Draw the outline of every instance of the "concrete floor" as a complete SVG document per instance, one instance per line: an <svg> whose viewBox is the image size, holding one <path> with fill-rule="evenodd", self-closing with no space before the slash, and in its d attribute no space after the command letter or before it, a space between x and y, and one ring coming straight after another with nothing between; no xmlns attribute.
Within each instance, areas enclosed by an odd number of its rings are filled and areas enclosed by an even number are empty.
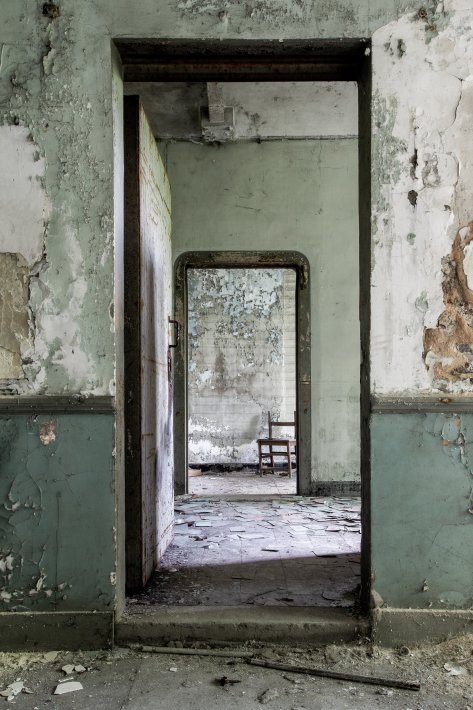
<svg viewBox="0 0 473 710"><path fill-rule="evenodd" d="M360 500L356 498L320 498L286 497L239 500L216 498L198 498L187 496L176 499L175 536L147 590L129 599L129 606L135 613L141 606L144 612L157 607L178 606L223 606L350 607L355 603L360 579Z"/></svg>
<svg viewBox="0 0 473 710"><path fill-rule="evenodd" d="M221 710L249 710L266 705L273 710L469 710L473 703L473 692L470 673L473 669L471 652L473 636L458 642L450 642L422 649L411 649L406 656L394 650L381 650L366 644L320 647L299 647L289 642L284 646L263 647L253 643L240 648L233 647L233 652L253 650L256 657L266 660L386 678L421 681L421 690L417 692L307 676L256 667L233 657L219 658L146 653L117 648L111 653L60 652L56 654L0 654L0 692L17 679L23 681L29 693L21 693L9 702L5 699L5 707L14 707L20 710L57 710L67 708L78 710L199 710L217 708ZM82 684L82 689L60 696L53 694L60 681L68 677L61 669L64 665L81 663L86 671L70 676ZM461 663L466 675L452 676L443 666L448 663ZM224 677L236 683L221 686Z"/></svg>
<svg viewBox="0 0 473 710"><path fill-rule="evenodd" d="M205 472L198 476L190 476L188 480L188 489L190 494L201 496L246 494L271 496L278 495L295 495L297 491L297 475L294 470L292 477L268 474L261 477L254 471L244 471L217 472L213 471Z"/></svg>

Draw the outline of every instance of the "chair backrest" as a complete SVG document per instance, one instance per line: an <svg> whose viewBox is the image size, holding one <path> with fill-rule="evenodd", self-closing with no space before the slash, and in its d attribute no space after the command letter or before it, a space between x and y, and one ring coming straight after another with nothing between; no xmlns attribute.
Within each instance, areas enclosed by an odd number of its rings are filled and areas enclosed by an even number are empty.
<svg viewBox="0 0 473 710"><path fill-rule="evenodd" d="M294 411L294 421L284 421L272 420L270 411L268 411L268 420L269 438L278 438L274 431L275 428L294 427L294 439L296 436L296 411Z"/></svg>

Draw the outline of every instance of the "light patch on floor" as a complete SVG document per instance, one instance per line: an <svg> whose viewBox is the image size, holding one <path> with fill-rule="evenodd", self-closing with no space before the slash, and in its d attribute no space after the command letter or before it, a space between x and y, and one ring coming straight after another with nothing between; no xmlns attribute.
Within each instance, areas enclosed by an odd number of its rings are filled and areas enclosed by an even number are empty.
<svg viewBox="0 0 473 710"><path fill-rule="evenodd" d="M224 472L210 471L197 476L189 476L188 489L190 494L201 496L218 495L222 496L239 494L262 495L270 496L277 495L295 495L297 491L296 473L293 472L292 477L268 474L261 477L257 471L243 471Z"/></svg>
<svg viewBox="0 0 473 710"><path fill-rule="evenodd" d="M162 605L203 606L227 606L254 605L295 607L314 606L351 607L356 600L360 576L360 498L316 498L286 497L246 500L199 498L184 496L175 501L175 532L173 541L146 591L130 599L134 611L150 611Z"/></svg>

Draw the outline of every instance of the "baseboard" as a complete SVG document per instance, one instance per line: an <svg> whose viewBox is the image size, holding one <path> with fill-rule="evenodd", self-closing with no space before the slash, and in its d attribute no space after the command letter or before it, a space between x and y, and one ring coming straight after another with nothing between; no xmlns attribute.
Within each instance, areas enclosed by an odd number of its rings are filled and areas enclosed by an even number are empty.
<svg viewBox="0 0 473 710"><path fill-rule="evenodd" d="M355 617L350 610L325 607L275 607L259 606L209 607L199 606L197 607L167 607L157 611L150 608L144 613L129 612L117 621L115 639L117 644L137 643L165 645L170 641L194 641L245 642L254 640L265 643L287 643L289 638L292 643L325 644L351 642L369 635L369 620Z"/></svg>
<svg viewBox="0 0 473 710"><path fill-rule="evenodd" d="M412 646L423 643L443 641L451 637L473 633L473 610L414 609L384 608L373 609L372 622L372 634L373 640L376 644L387 647Z"/></svg>
<svg viewBox="0 0 473 710"><path fill-rule="evenodd" d="M358 481L312 481L311 490L312 495L321 496L337 496L356 497L361 495L361 483Z"/></svg>
<svg viewBox="0 0 473 710"><path fill-rule="evenodd" d="M79 612L6 612L0 613L0 651L36 651L59 650L89 650L110 648L113 644L114 622L114 612Z"/></svg>

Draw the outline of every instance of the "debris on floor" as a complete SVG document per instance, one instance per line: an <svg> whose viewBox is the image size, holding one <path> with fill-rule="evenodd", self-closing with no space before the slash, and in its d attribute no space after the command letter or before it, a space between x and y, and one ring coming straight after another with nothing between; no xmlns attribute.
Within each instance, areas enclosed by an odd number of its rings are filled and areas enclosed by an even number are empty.
<svg viewBox="0 0 473 710"><path fill-rule="evenodd" d="M0 696L4 697L10 702L14 700L16 696L22 693L30 693L31 691L25 687L24 682L19 679L9 684L4 690L0 692Z"/></svg>
<svg viewBox="0 0 473 710"><path fill-rule="evenodd" d="M290 496L244 500L182 496L176 500L174 538L148 588L130 600L135 613L163 605L194 606L256 605L273 606L318 606L351 607L355 603L360 574L360 498L318 498Z"/></svg>
<svg viewBox="0 0 473 710"><path fill-rule="evenodd" d="M258 698L259 702L262 704L266 704L279 697L279 693L277 689L273 688L272 688L263 692Z"/></svg>
<svg viewBox="0 0 473 710"><path fill-rule="evenodd" d="M223 687L229 685L233 685L239 683L241 683L241 680L237 679L231 679L226 676L222 676L222 677L216 679L216 684L221 686Z"/></svg>
<svg viewBox="0 0 473 710"><path fill-rule="evenodd" d="M56 687L54 691L54 695L61 695L82 690L83 690L83 686L80 682L71 680L65 680L64 682L60 682Z"/></svg>
<svg viewBox="0 0 473 710"><path fill-rule="evenodd" d="M82 673L86 672L87 669L81 664L73 665L75 664L65 664L61 669L67 676L71 675L75 672L78 673Z"/></svg>
<svg viewBox="0 0 473 710"><path fill-rule="evenodd" d="M79 710L102 708L129 710L153 710L157 707L191 710L198 708L230 707L234 710L247 710L265 705L273 710L309 710L313 708L332 710L470 710L473 706L471 675L473 668L473 634L436 644L410 648L408 657L399 653L397 649L385 649L374 646L366 640L347 644L332 644L328 647L286 643L267 645L254 641L232 645L170 641L169 651L179 647L188 650L221 650L236 658L195 655L178 656L117 647L113 651L77 652L62 651L48 662L44 653L0 653L0 690L6 706L29 710L45 708L75 707ZM301 674L248 664L247 653L267 662L330 671L351 674L381 678L398 678L408 682L420 678L422 687L414 694L408 690ZM83 690L58 698L54 693L55 688L71 682L67 676L59 685L58 674L63 675L62 666L81 665L87 669ZM15 695L8 706L5 691L17 682L33 691L31 695ZM467 668L468 674L451 675L446 666Z"/></svg>
<svg viewBox="0 0 473 710"><path fill-rule="evenodd" d="M362 675L350 672L334 671L329 669L308 667L258 659L247 659L249 664L270 669L307 675L357 683L361 683L369 685L377 685L415 691L421 690L419 681L409 681L391 678Z"/></svg>

